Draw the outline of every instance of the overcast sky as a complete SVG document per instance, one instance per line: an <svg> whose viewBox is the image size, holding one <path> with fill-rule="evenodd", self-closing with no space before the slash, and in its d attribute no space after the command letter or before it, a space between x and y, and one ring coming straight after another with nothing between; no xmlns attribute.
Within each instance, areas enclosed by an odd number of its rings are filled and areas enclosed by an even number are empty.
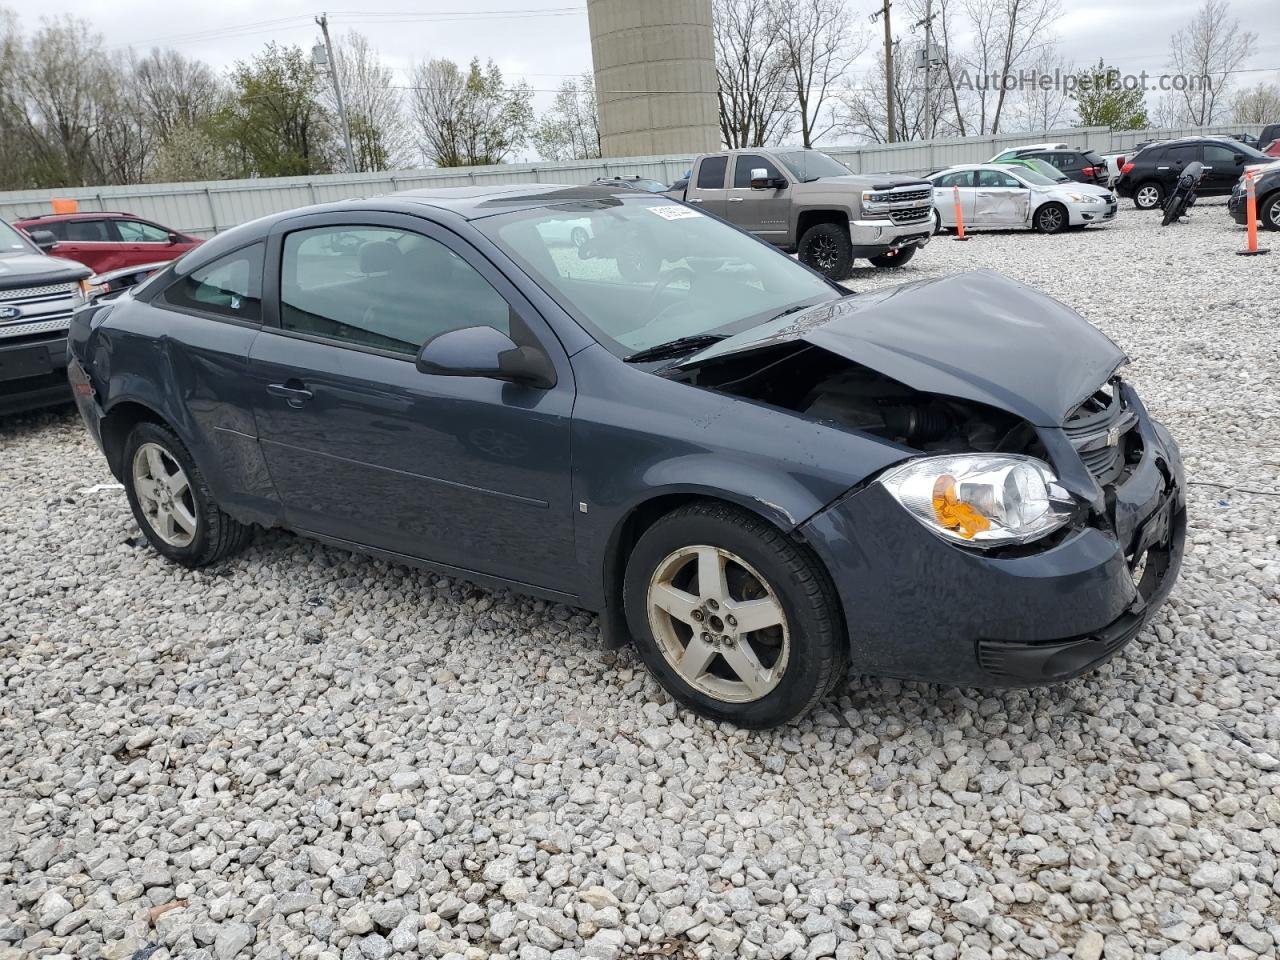
<svg viewBox="0 0 1280 960"><path fill-rule="evenodd" d="M476 55L494 59L509 78L524 79L538 92L538 106L544 106L563 78L590 69L590 48L584 0L364 0L365 10L352 0L330 0L331 30L341 33L353 29L366 33L405 84L409 65L416 60L442 56L462 62ZM312 18L325 0L277 0L271 5L245 0L0 0L17 13L27 31L35 28L41 16L74 15L92 21L111 47L170 46L222 68L251 55L269 40L308 46L319 36ZM1127 73L1165 73L1170 33L1193 15L1201 0L1067 0L1057 28L1064 57L1081 64L1102 58ZM1259 35L1258 49L1248 66L1256 71L1237 76L1237 87L1280 78L1280 0L1231 0L1233 16ZM870 29L866 16L879 0L849 0L855 19ZM858 70L869 69L872 62L865 57ZM896 25L894 34L908 34Z"/></svg>

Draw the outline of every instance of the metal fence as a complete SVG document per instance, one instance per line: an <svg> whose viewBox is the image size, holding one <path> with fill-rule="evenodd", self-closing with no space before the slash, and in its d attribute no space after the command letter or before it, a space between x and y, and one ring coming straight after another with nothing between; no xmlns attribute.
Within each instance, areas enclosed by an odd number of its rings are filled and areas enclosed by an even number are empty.
<svg viewBox="0 0 1280 960"><path fill-rule="evenodd" d="M636 175L669 183L683 175L691 164L691 156L660 156L578 161L298 177L54 189L0 192L0 218L11 220L48 212L53 196L77 199L81 210L125 210L179 230L205 236L258 217L314 203L380 195L401 190L448 186L517 183L588 183L601 176ZM894 172L920 175L952 164L982 162L1006 147L1042 142L1061 142L1105 153L1125 151L1141 140L1202 134L1261 133L1261 125L1129 131L1114 131L1104 127L1075 128L888 144L837 145L821 147L857 173Z"/></svg>

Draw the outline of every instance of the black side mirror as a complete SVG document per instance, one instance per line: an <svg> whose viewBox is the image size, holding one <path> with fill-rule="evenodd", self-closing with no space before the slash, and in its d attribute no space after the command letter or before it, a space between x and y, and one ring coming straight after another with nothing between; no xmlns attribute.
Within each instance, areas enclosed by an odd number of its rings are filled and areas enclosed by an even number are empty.
<svg viewBox="0 0 1280 960"><path fill-rule="evenodd" d="M418 354L415 366L421 373L433 375L488 378L527 385L539 389L549 389L557 383L554 366L547 355L536 347L516 345L508 336L490 326L474 326L446 331L427 341Z"/></svg>
<svg viewBox="0 0 1280 960"><path fill-rule="evenodd" d="M43 230L32 230L29 234L32 241L41 251L47 253L56 247L58 243L57 239L51 231Z"/></svg>
<svg viewBox="0 0 1280 960"><path fill-rule="evenodd" d="M168 243L172 245L184 242L184 238L176 232L170 231L167 236Z"/></svg>

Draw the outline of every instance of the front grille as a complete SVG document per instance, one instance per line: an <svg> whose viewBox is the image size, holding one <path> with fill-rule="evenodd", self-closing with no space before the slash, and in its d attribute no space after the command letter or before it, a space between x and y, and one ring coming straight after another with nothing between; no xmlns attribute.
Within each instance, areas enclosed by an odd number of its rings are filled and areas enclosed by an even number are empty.
<svg viewBox="0 0 1280 960"><path fill-rule="evenodd" d="M926 203L930 201L932 197L932 188L904 190L900 192L896 191L891 191L888 195L889 202L898 203L908 202L913 203Z"/></svg>
<svg viewBox="0 0 1280 960"><path fill-rule="evenodd" d="M68 330L72 316L72 312L68 311L64 313L42 315L27 322L18 321L0 324L0 339L23 337L44 333Z"/></svg>
<svg viewBox="0 0 1280 960"><path fill-rule="evenodd" d="M7 289L0 289L0 304L16 305L60 299L70 297L78 285L73 282L32 287Z"/></svg>
<svg viewBox="0 0 1280 960"><path fill-rule="evenodd" d="M896 224L902 224L918 222L926 220L930 215L931 207L926 206L918 208L905 210L897 210L891 211L890 216L891 220Z"/></svg>
<svg viewBox="0 0 1280 960"><path fill-rule="evenodd" d="M1067 417L1063 427L1064 432L1086 467L1099 483L1104 486L1115 481L1124 470L1126 449L1130 440L1129 435L1137 423L1136 414L1124 402L1120 378L1115 378L1104 385Z"/></svg>

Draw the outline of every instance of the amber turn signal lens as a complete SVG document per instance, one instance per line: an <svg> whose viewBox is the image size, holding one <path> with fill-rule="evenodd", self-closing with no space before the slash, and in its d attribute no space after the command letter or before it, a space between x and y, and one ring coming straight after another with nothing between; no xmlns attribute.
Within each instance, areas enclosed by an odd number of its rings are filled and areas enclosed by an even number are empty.
<svg viewBox="0 0 1280 960"><path fill-rule="evenodd" d="M932 505L938 524L945 529L951 530L965 539L971 539L978 533L988 530L991 525L989 520L969 504L959 499L956 478L949 474L942 474L934 483L932 498Z"/></svg>

